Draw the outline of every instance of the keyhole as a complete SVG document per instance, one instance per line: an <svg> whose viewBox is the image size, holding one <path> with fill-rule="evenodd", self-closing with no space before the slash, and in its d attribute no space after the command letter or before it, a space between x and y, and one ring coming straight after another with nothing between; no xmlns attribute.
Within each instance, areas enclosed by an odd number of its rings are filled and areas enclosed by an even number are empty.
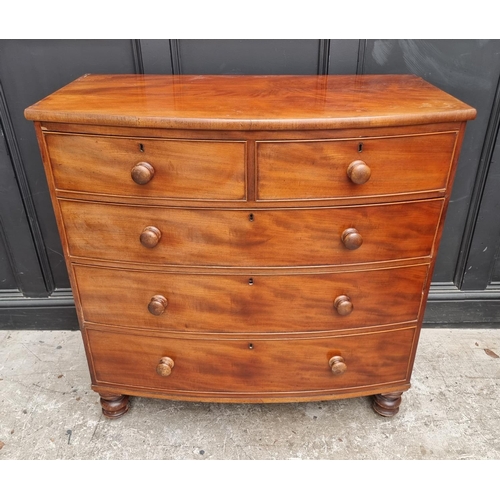
<svg viewBox="0 0 500 500"><path fill-rule="evenodd" d="M254 221L254 215L252 212L249 216L249 221L252 222Z"/></svg>
<svg viewBox="0 0 500 500"><path fill-rule="evenodd" d="M253 343L249 343L248 346L249 349L252 350L254 348Z"/></svg>
<svg viewBox="0 0 500 500"><path fill-rule="evenodd" d="M363 144L361 141L358 145L358 153L361 153L363 149Z"/></svg>
<svg viewBox="0 0 500 500"><path fill-rule="evenodd" d="M254 283L253 278L249 278L248 283L249 285L253 285Z"/></svg>
<svg viewBox="0 0 500 500"><path fill-rule="evenodd" d="M140 143L139 146L140 152L144 152L144 147L142 143Z"/></svg>

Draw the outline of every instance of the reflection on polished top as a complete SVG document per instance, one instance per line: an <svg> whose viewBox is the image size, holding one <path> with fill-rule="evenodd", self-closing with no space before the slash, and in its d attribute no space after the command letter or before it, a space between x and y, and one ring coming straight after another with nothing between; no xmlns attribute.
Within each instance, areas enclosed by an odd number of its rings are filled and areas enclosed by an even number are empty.
<svg viewBox="0 0 500 500"><path fill-rule="evenodd" d="M25 113L26 118L36 121L121 126L227 130L262 130L329 129L420 124L439 121L449 122L473 119L477 113L474 109L432 86L420 78L412 75L305 76L212 76L124 75L85 75L27 109Z"/></svg>

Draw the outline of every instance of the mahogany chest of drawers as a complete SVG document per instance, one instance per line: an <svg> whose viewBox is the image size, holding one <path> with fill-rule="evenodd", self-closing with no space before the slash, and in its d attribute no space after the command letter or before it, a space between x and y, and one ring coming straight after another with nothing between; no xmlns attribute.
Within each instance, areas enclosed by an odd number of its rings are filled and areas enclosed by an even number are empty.
<svg viewBox="0 0 500 500"><path fill-rule="evenodd" d="M196 401L255 402L308 401L374 395L373 409L387 417L398 412L402 392L408 389L428 290L466 121L475 117L475 110L415 76L202 76L86 75L25 110L26 117L34 121L69 272L94 390L100 394L104 414L113 419L127 412L129 395Z"/></svg>

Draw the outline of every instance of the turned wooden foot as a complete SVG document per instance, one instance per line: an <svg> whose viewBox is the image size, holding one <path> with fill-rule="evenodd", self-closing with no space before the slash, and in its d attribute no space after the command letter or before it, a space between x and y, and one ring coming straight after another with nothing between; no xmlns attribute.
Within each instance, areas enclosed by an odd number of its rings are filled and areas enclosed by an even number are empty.
<svg viewBox="0 0 500 500"><path fill-rule="evenodd" d="M104 416L110 419L115 419L120 417L126 413L129 409L129 397L125 395L109 394L104 394L100 393L100 402L102 407L102 411Z"/></svg>
<svg viewBox="0 0 500 500"><path fill-rule="evenodd" d="M402 392L391 392L393 393L378 394L373 396L373 402L372 407L375 412L382 416L391 417L398 413L402 398Z"/></svg>

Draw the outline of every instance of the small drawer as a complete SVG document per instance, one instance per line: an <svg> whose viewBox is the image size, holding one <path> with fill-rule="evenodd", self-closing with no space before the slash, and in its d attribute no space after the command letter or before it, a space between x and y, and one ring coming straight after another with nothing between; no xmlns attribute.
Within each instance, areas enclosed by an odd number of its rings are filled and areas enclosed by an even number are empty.
<svg viewBox="0 0 500 500"><path fill-rule="evenodd" d="M73 265L85 321L125 327L186 332L291 332L330 331L412 321L416 321L422 298L422 290L429 266L423 265L380 270L315 274L197 274L109 269L83 265Z"/></svg>
<svg viewBox="0 0 500 500"><path fill-rule="evenodd" d="M91 329L87 331L96 383L121 385L133 388L159 390L167 394L178 394L215 393L220 395L287 394L305 392L333 393L407 381L409 375L411 355L415 332L414 328L379 333L311 339L278 340L250 339L241 340L183 339L126 335Z"/></svg>
<svg viewBox="0 0 500 500"><path fill-rule="evenodd" d="M118 138L78 135L46 134L45 138L48 148L56 189L106 195L146 197L169 199L214 200L244 200L246 195L245 179L246 175L246 142L240 142Z"/></svg>
<svg viewBox="0 0 500 500"><path fill-rule="evenodd" d="M443 199L435 200L339 208L275 210L222 210L166 208L116 205L64 200L59 200L71 256L113 261L166 265L244 267L324 266L386 261L429 256L443 205Z"/></svg>
<svg viewBox="0 0 500 500"><path fill-rule="evenodd" d="M430 135L406 136L336 140L300 141L264 141L256 143L256 162L257 166L256 183L257 199L264 201L326 199L332 199L356 197L368 197L429 191L443 191L446 186L455 146L457 136L455 132Z"/></svg>

